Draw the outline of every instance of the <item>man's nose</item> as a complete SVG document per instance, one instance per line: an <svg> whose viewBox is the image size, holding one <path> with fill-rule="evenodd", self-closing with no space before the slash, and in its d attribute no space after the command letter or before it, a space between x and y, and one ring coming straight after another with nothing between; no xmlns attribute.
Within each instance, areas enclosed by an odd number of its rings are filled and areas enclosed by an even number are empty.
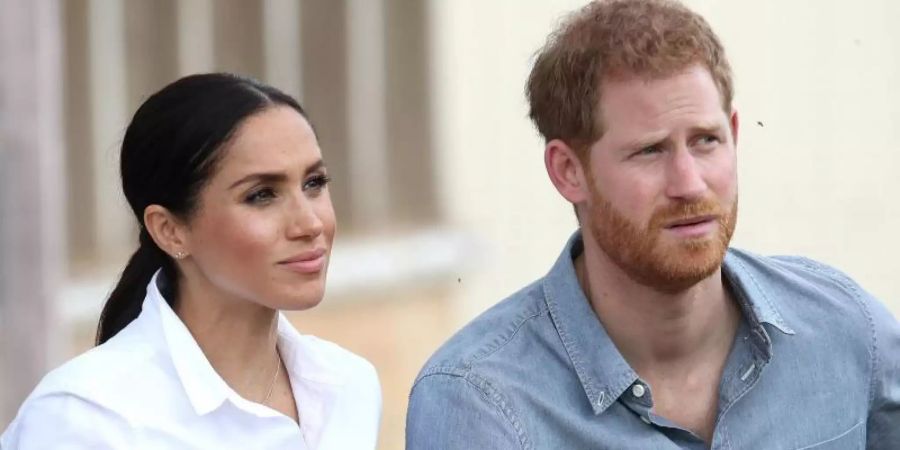
<svg viewBox="0 0 900 450"><path fill-rule="evenodd" d="M687 146L681 146L673 151L667 164L666 196L674 199L693 200L704 197L707 187L699 162Z"/></svg>

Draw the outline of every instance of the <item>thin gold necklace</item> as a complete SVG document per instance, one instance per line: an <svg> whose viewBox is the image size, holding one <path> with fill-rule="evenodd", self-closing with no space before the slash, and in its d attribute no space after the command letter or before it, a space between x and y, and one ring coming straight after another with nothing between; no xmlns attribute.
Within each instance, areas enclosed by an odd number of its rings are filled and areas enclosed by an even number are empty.
<svg viewBox="0 0 900 450"><path fill-rule="evenodd" d="M268 402L274 389L278 376L280 372L281 365L282 365L280 356L276 348L276 370L269 387L265 397L260 404L266 405Z"/></svg>

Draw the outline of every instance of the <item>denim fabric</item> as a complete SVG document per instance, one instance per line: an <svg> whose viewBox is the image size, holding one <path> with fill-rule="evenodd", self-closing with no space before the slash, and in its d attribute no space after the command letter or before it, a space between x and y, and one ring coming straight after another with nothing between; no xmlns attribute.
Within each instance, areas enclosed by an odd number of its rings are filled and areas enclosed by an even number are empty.
<svg viewBox="0 0 900 450"><path fill-rule="evenodd" d="M711 444L652 412L652 391L625 361L595 315L577 281L572 259L583 250L579 233L574 234L549 274L483 313L440 348L418 375L410 396L407 423L407 449L705 449L900 449L900 326L887 309L846 276L820 263L797 257L763 257L730 248L722 271L744 314L721 377L717 419Z"/></svg>

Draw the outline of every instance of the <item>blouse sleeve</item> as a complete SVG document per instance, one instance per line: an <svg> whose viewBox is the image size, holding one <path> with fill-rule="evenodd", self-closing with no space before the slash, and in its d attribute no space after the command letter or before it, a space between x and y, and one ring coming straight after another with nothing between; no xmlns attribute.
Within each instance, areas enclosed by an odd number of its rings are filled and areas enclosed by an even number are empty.
<svg viewBox="0 0 900 450"><path fill-rule="evenodd" d="M134 434L127 420L120 415L86 399L67 393L55 393L28 399L20 410L17 416L0 438L0 450L61 449L68 450L85 449L126 449Z"/></svg>

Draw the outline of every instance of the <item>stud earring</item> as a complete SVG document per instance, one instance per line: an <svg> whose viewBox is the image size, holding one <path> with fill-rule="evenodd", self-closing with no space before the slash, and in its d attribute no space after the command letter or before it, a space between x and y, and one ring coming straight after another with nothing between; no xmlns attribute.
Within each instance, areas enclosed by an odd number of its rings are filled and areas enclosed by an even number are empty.
<svg viewBox="0 0 900 450"><path fill-rule="evenodd" d="M175 258L180 260L181 259L185 258L187 255L185 252L181 251L177 251L174 256Z"/></svg>

